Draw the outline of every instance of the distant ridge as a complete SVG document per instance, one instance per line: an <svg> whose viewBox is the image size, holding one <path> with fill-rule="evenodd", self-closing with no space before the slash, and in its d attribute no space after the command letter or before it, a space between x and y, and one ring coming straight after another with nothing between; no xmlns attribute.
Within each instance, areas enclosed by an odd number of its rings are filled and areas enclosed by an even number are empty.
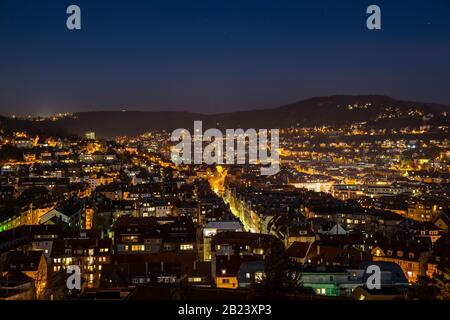
<svg viewBox="0 0 450 320"><path fill-rule="evenodd" d="M416 126L421 124L448 125L450 118L442 116L444 111L450 112L450 106L428 103L397 100L387 96L377 95L361 95L357 96L343 95L335 95L324 97L316 97L271 109L264 109L207 115L187 112L101 111L76 113L73 118L64 118L54 122L50 120L38 123L53 129L58 129L79 135L90 130L95 131L99 137L112 137L120 135L134 136L152 130L166 130L170 131L176 128L184 128L191 129L195 120L202 120L205 128L217 127L221 129L226 128L280 128L294 126L342 125L348 123L365 122L376 127Z"/></svg>
<svg viewBox="0 0 450 320"><path fill-rule="evenodd" d="M0 116L0 131L13 132L28 132L29 134L42 136L65 137L76 134L76 132L68 131L66 130L57 123L49 122L38 122L26 120L16 119Z"/></svg>

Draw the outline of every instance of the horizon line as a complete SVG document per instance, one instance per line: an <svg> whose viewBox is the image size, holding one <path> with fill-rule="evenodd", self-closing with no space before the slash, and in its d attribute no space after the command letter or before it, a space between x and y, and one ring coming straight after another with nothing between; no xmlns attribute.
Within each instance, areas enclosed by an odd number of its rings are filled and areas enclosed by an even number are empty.
<svg viewBox="0 0 450 320"><path fill-rule="evenodd" d="M256 107L251 109L243 109L227 112L211 113L197 112L181 110L158 110L150 111L152 110L130 109L131 110L123 109L88 110L86 111L55 111L55 113L48 115L30 115L32 114L23 115L15 114L7 115L0 113L0 116L12 119L17 118L23 119L26 118L46 118L58 115L59 114L71 114L96 113L118 113L122 112L149 113L185 113L206 116L210 116L246 112L251 112L265 110L272 110L296 104L315 99L339 97L373 97L386 98L403 102L411 102L416 103L436 105L448 107L450 108L450 103L429 102L421 101L415 101L412 99L407 99L397 98L384 94L376 94L372 93L370 94L337 94L318 96L313 96L292 102L272 107L260 108Z"/></svg>

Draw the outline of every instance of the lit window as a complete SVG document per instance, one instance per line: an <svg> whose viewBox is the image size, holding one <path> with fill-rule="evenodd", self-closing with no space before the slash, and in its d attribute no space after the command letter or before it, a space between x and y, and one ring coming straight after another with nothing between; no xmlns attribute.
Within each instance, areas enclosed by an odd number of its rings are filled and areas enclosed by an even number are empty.
<svg viewBox="0 0 450 320"><path fill-rule="evenodd" d="M193 244L181 244L180 246L180 250L193 250Z"/></svg>
<svg viewBox="0 0 450 320"><path fill-rule="evenodd" d="M262 282L264 279L264 272L255 272L255 282L258 283Z"/></svg>
<svg viewBox="0 0 450 320"><path fill-rule="evenodd" d="M143 245L133 245L132 247L132 251L145 251L145 246Z"/></svg>
<svg viewBox="0 0 450 320"><path fill-rule="evenodd" d="M262 255L264 254L264 249L260 248L261 249L256 249L254 252L255 254Z"/></svg>

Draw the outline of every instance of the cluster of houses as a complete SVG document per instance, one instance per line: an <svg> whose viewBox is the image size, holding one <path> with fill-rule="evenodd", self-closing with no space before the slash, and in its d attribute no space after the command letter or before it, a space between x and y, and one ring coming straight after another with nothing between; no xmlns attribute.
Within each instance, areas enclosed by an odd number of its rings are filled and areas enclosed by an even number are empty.
<svg viewBox="0 0 450 320"><path fill-rule="evenodd" d="M301 275L298 286L305 289L309 297L331 297L363 299L387 299L404 298L409 288L422 277L442 277L449 280L449 214L447 208L438 206L430 219L412 219L425 209L420 207L424 200L405 208L411 216L396 212L383 197L376 196L379 206L366 206L351 197L344 200L325 193L296 188L285 183L283 175L263 180L255 168L236 167L228 172L226 184L218 185L215 168L199 166L174 167L137 147L132 150L114 143L89 139L80 144L64 141L34 149L23 142L19 147L24 150L33 149L20 164L3 168L0 177L0 299L61 299L70 296L65 282L69 265L80 267L82 288L78 295L87 298L99 298L106 293L125 298L167 293L166 288L211 294L224 297L230 293L248 295L266 283L269 256L280 251ZM374 292L366 287L368 276L367 267L373 265L380 268L382 290ZM388 190L371 189L372 193L392 192ZM334 192L354 192L342 187Z"/></svg>

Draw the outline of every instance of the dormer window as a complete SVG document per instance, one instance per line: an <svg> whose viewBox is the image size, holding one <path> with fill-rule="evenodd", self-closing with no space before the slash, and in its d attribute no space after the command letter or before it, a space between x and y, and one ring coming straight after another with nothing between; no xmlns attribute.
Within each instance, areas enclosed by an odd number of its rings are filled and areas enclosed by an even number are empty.
<svg viewBox="0 0 450 320"><path fill-rule="evenodd" d="M393 253L392 250L388 250L387 253L388 256L392 256Z"/></svg>
<svg viewBox="0 0 450 320"><path fill-rule="evenodd" d="M403 256L403 252L401 251L397 251L397 255L398 257L402 257Z"/></svg>

